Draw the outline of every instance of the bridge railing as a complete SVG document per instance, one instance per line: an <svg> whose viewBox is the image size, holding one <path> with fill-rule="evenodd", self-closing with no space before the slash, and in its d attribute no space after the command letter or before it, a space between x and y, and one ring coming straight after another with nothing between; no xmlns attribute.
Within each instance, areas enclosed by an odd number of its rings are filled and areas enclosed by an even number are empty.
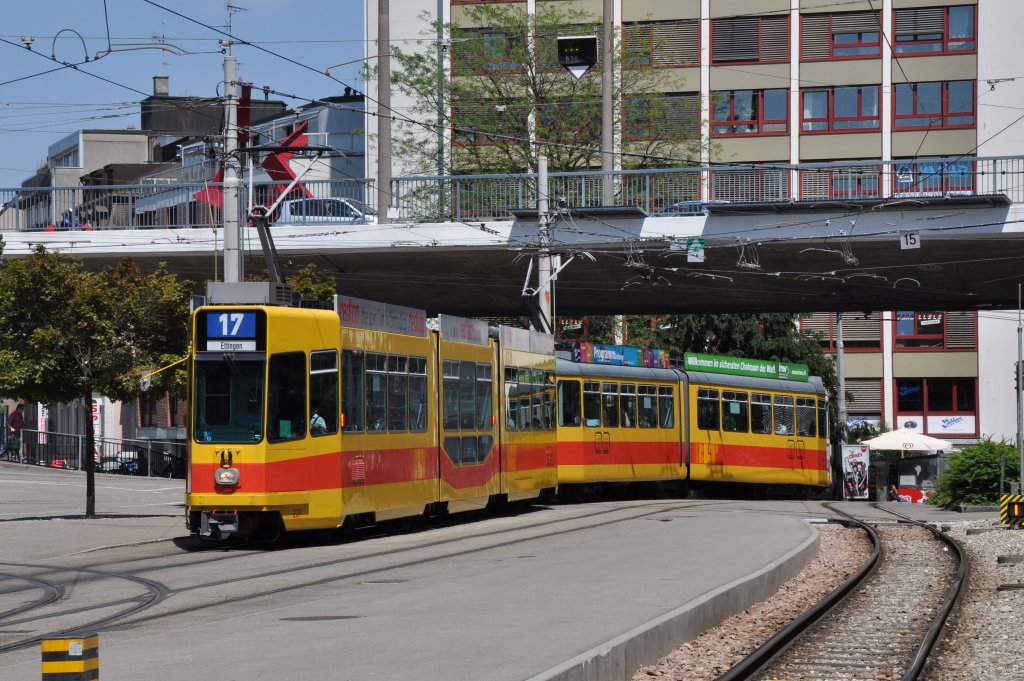
<svg viewBox="0 0 1024 681"><path fill-rule="evenodd" d="M883 162L878 160L795 164L767 163L645 170L560 172L549 173L549 197L573 209L601 206L604 176L611 175L615 205L640 208L652 214L678 204L697 208L710 203L767 203L802 201L881 200L901 198L1006 194L1014 203L1024 201L1024 183L1017 181L1024 169L1024 157L998 157L924 158ZM80 229L207 228L222 224L220 184L168 182L131 185L0 189L0 230L30 231ZM392 180L391 199L404 221L496 220L509 218L511 210L530 210L537 205L537 178L535 174L494 174L484 175L396 177ZM295 196L355 198L375 208L376 193L372 179L309 180L293 191ZM268 204L280 187L273 182L260 182L240 187L240 207Z"/></svg>

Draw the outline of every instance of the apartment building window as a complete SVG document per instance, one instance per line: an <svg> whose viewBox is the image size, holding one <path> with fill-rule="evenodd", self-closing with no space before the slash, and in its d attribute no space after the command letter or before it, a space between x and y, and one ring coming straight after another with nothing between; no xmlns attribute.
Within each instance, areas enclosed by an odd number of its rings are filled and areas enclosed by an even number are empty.
<svg viewBox="0 0 1024 681"><path fill-rule="evenodd" d="M497 72L517 71L524 69L525 42L522 38L483 28L485 29L463 29L454 31L457 35L452 39L452 70L455 75L483 74Z"/></svg>
<svg viewBox="0 0 1024 681"><path fill-rule="evenodd" d="M845 13L803 15L801 19L801 56L804 61L878 57L881 53L879 12L850 12Z"/></svg>
<svg viewBox="0 0 1024 681"><path fill-rule="evenodd" d="M975 81L949 81L941 82L907 83L895 85L894 127L900 129L973 127L975 123Z"/></svg>
<svg viewBox="0 0 1024 681"><path fill-rule="evenodd" d="M160 426L159 409L160 399L143 398L138 401L139 415L139 427L151 428Z"/></svg>
<svg viewBox="0 0 1024 681"><path fill-rule="evenodd" d="M974 157L961 157L954 159L894 160L893 167L894 176L892 185L894 194L901 196L926 196L973 195L975 185Z"/></svg>
<svg viewBox="0 0 1024 681"><path fill-rule="evenodd" d="M632 141L662 139L689 139L698 135L699 103L699 95L690 93L660 93L630 97L625 102L624 139Z"/></svg>
<svg viewBox="0 0 1024 681"><path fill-rule="evenodd" d="M977 426L976 379L972 377L954 378L896 379L896 425L937 435L948 434L976 434Z"/></svg>
<svg viewBox="0 0 1024 681"><path fill-rule="evenodd" d="M453 110L454 142L464 144L491 144L514 143L525 141L527 134L527 121L528 113L524 104L508 102L482 102L455 106Z"/></svg>
<svg viewBox="0 0 1024 681"><path fill-rule="evenodd" d="M770 63L785 62L789 60L789 16L744 16L712 19L712 63Z"/></svg>
<svg viewBox="0 0 1024 681"><path fill-rule="evenodd" d="M897 311L895 317L896 332L895 337L895 346L899 348L937 348L943 346L943 312L935 312Z"/></svg>
<svg viewBox="0 0 1024 681"><path fill-rule="evenodd" d="M879 85L841 87L819 90L807 90L802 93L803 103L802 130L806 132L839 132L876 130L880 129L879 104Z"/></svg>
<svg viewBox="0 0 1024 681"><path fill-rule="evenodd" d="M78 150L77 147L72 150L54 158L53 161L53 167L60 168L76 168L80 167Z"/></svg>
<svg viewBox="0 0 1024 681"><path fill-rule="evenodd" d="M554 101L539 103L536 108L537 139L548 141L574 141L581 144L585 140L599 140L601 133L601 100L584 100L568 98L561 98Z"/></svg>
<svg viewBox="0 0 1024 681"><path fill-rule="evenodd" d="M878 352L881 346L881 318L878 312L864 313L844 313L842 318L844 351L863 351ZM800 320L800 327L803 334L816 338L821 345L823 352L830 353L836 351L835 327L835 313L820 312L807 315ZM875 387L877 393L878 387L877 381Z"/></svg>
<svg viewBox="0 0 1024 681"><path fill-rule="evenodd" d="M699 22L695 20L675 20L632 23L623 24L624 61L629 66L644 66L667 67L692 66L699 64L700 43L699 34Z"/></svg>
<svg viewBox="0 0 1024 681"><path fill-rule="evenodd" d="M800 195L803 200L825 200L849 198L880 198L880 179L883 171L880 165L838 165L834 166L806 168L799 171L800 181Z"/></svg>
<svg viewBox="0 0 1024 681"><path fill-rule="evenodd" d="M713 113L712 134L716 136L781 133L788 133L788 89L770 89L768 90L740 90L718 91L713 93Z"/></svg>
<svg viewBox="0 0 1024 681"><path fill-rule="evenodd" d="M894 52L899 55L931 54L957 52L973 52L976 48L976 9L974 4L944 7L898 9L894 11L894 31L895 35Z"/></svg>

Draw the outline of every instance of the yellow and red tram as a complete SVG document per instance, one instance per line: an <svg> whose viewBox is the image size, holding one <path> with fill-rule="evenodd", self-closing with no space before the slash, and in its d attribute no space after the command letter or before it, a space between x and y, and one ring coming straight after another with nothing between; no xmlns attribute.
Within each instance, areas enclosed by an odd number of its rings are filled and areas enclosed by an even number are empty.
<svg viewBox="0 0 1024 681"><path fill-rule="evenodd" d="M194 311L190 383L191 405L187 521L192 532L211 538L246 537L475 509L498 503L532 499L547 491L601 483L745 483L818 487L828 485L826 395L819 378L804 382L656 368L583 364L556 358L551 336L444 315L429 321L424 311L336 295L332 310L265 304L212 304Z"/></svg>

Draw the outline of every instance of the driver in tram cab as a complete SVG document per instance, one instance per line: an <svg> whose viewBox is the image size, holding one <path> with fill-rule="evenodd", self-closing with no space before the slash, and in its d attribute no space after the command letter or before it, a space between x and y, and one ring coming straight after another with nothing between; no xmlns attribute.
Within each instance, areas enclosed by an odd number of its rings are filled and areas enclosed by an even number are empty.
<svg viewBox="0 0 1024 681"><path fill-rule="evenodd" d="M326 423L324 417L319 414L319 405L315 402L312 407L310 421L310 431L312 435L318 435L326 432Z"/></svg>

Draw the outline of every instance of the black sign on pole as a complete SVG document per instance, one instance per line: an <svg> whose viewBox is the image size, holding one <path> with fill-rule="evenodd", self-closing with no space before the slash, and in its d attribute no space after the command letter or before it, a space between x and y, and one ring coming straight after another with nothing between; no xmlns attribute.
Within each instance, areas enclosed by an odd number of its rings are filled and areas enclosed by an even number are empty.
<svg viewBox="0 0 1024 681"><path fill-rule="evenodd" d="M584 75L597 61L598 42L596 36L577 36L567 37L559 36L557 40L558 58L560 64L568 70L578 79Z"/></svg>

